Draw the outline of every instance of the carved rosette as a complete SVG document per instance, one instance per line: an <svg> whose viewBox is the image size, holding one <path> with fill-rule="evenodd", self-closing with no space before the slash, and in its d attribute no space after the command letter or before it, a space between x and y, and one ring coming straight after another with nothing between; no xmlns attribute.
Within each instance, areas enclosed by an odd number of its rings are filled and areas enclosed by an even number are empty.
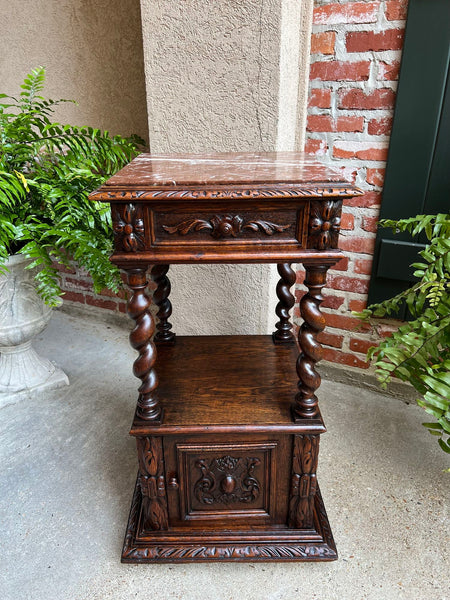
<svg viewBox="0 0 450 600"><path fill-rule="evenodd" d="M142 526L143 530L163 530L168 528L168 513L165 487L162 439L158 437L144 437L140 438L136 438L139 464L139 470L138 481L142 496Z"/></svg>
<svg viewBox="0 0 450 600"><path fill-rule="evenodd" d="M326 282L326 274L329 267L325 265L316 266L305 264L305 284L308 288L308 292L303 296L300 302L300 314L303 319L303 323L299 330L298 339L301 351L297 361L296 368L299 378L298 391L293 409L295 421L305 418L314 418L318 413L318 402L315 392L320 386L321 378L315 367L316 363L321 360L323 352L322 346L317 340L317 336L325 327L325 318L320 309L320 305L323 300L321 292Z"/></svg>
<svg viewBox="0 0 450 600"><path fill-rule="evenodd" d="M319 442L319 435L299 435L294 437L294 446L291 487L289 510L289 526L295 528L312 528L314 524L313 519L315 496L317 489L317 483L316 474L318 458Z"/></svg>
<svg viewBox="0 0 450 600"><path fill-rule="evenodd" d="M225 456L208 462L205 458L196 461L195 466L203 473L194 486L194 493L198 501L206 505L218 504L228 504L233 502L244 503L251 503L259 497L261 488L260 482L254 475L254 469L261 461L257 458L249 458Z"/></svg>
<svg viewBox="0 0 450 600"><path fill-rule="evenodd" d="M243 232L247 230L252 231L260 231L269 236L282 232L290 227L290 224L283 225L263 220L253 220L246 222L240 215L234 215L226 214L224 215L214 215L210 220L200 219L192 219L186 220L174 226L162 225L163 229L170 234L186 235L192 232L196 232L204 230L210 233L213 238L218 239L230 237L237 237Z"/></svg>
<svg viewBox="0 0 450 600"><path fill-rule="evenodd" d="M308 248L323 250L331 248L337 248L341 221L342 200L337 200L315 201L311 201L309 225L308 240Z"/></svg>
<svg viewBox="0 0 450 600"><path fill-rule="evenodd" d="M273 334L273 339L275 343L280 343L293 342L294 338L292 331L292 325L289 312L294 305L295 299L290 290L294 284L296 279L296 275L288 262L283 264L278 264L277 268L280 278L277 284L276 291L279 301L276 307L276 313L279 319L275 326L277 330Z"/></svg>
<svg viewBox="0 0 450 600"><path fill-rule="evenodd" d="M117 208L114 207L112 211L113 227L115 245L115 249L119 251L134 252L145 249L145 232L142 208L139 204L135 205L130 203L125 205L121 205Z"/></svg>

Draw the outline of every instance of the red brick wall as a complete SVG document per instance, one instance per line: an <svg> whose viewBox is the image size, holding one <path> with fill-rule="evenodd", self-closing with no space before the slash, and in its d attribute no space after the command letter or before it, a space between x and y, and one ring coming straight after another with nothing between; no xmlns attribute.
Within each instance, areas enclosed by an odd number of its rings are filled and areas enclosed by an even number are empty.
<svg viewBox="0 0 450 600"><path fill-rule="evenodd" d="M310 89L307 128L306 151L341 169L360 187L366 191L364 196L345 202L340 245L346 257L330 272L323 307L327 320L327 329L320 338L324 346L324 359L333 362L363 368L368 366L364 359L367 348L377 340L376 336L366 328L361 329L359 320L350 315L352 310L360 310L365 307L370 276L377 218L385 168L407 8L407 0L354 1L350 0L315 0L311 49ZM93 296L87 274L81 272L63 273L63 286L66 291L66 300L119 312L125 312L124 294L117 298L106 290L103 295ZM300 299L304 289L299 285L295 295ZM299 323L298 306L295 313L295 321ZM298 277L299 284L304 278L300 270ZM381 335L390 327L385 325Z"/></svg>
<svg viewBox="0 0 450 600"><path fill-rule="evenodd" d="M306 151L316 155L333 166L340 168L360 187L367 192L363 196L344 202L342 232L340 241L345 257L329 274L328 286L325 290L326 299L323 305L327 320L327 331L320 336L325 349L324 358L333 362L364 368L368 366L364 359L367 348L377 340L376 336L368 330L358 330L359 321L350 315L352 310L360 310L365 307L371 270L373 249L387 154L407 9L407 0L365 1L333 0L315 0L311 46L310 90L308 111ZM297 297L303 293L299 287Z"/></svg>
<svg viewBox="0 0 450 600"><path fill-rule="evenodd" d="M65 303L74 303L104 309L115 312L126 313L126 292L123 290L116 294L107 289L103 290L101 294L94 294L92 287L92 280L87 272L76 267L70 270L60 265L61 286L64 291L63 299Z"/></svg>

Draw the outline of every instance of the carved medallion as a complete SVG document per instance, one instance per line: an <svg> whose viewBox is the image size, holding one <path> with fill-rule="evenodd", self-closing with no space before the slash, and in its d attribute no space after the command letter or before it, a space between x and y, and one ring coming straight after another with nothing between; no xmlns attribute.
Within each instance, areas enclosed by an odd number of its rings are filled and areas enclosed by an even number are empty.
<svg viewBox="0 0 450 600"><path fill-rule="evenodd" d="M145 244L144 237L145 233L143 216L141 206L129 203L113 210L113 227L116 250L123 250L127 252L136 252L145 248Z"/></svg>
<svg viewBox="0 0 450 600"><path fill-rule="evenodd" d="M261 489L260 483L254 475L254 469L261 461L257 458L237 458L229 456L225 456L208 462L205 458L196 461L195 465L203 474L194 487L194 493L198 501L204 504L211 505L217 503L228 504L233 502L244 503L251 503L259 497Z"/></svg>
<svg viewBox="0 0 450 600"><path fill-rule="evenodd" d="M292 224L283 225L263 220L253 220L246 222L240 215L234 215L227 214L223 215L214 215L210 220L198 219L192 219L186 220L174 226L162 225L163 229L170 234L186 235L189 233L203 230L208 231L213 238L217 239L229 237L237 237L243 232L247 230L252 231L261 231L269 236L282 232L290 227Z"/></svg>
<svg viewBox="0 0 450 600"><path fill-rule="evenodd" d="M330 248L337 248L341 221L342 200L332 201L334 200L321 201L311 201L308 238L308 248L313 248L323 250Z"/></svg>

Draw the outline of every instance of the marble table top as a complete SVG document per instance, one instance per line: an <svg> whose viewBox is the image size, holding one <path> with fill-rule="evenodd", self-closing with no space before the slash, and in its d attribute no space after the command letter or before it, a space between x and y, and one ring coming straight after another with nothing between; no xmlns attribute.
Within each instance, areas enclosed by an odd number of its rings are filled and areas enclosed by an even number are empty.
<svg viewBox="0 0 450 600"><path fill-rule="evenodd" d="M105 186L143 188L155 187L176 188L187 186L206 186L237 185L323 183L348 183L341 173L326 166L314 159L302 153L292 152L271 152L269 153L222 153L200 154L142 154L109 179Z"/></svg>

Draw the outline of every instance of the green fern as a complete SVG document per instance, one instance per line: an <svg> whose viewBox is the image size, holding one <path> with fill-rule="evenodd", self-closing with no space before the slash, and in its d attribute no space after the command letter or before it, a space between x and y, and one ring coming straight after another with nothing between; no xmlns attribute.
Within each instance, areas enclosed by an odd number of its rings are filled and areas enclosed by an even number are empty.
<svg viewBox="0 0 450 600"><path fill-rule="evenodd" d="M392 298L378 304L374 304L356 315L365 320L375 317L384 317L396 313L402 304L406 304L413 319L402 325L388 338L380 342L379 346L370 348L367 355L368 359L374 362L377 376L384 387L394 376L411 383L421 396L417 402L428 413L434 417L435 422L423 423L433 435L438 436L438 442L443 451L450 454L450 248L450 214L439 214L437 215L422 215L397 221L387 220L380 221L381 226L392 228L394 232L408 232L414 236L424 231L429 242L420 254L422 261L413 264L418 281L408 289Z"/></svg>
<svg viewBox="0 0 450 600"><path fill-rule="evenodd" d="M10 254L19 252L33 259L33 264L41 267L37 279L39 292L46 302L52 305L58 304L58 297L62 295L57 264L68 264L68 254L92 275L95 291L106 288L116 291L121 284L118 269L110 263L108 257L112 250L112 231L108 207L88 200L88 193L97 187L134 157L144 142L136 136L125 138L91 127L80 127L54 122L52 116L57 105L68 100L48 100L41 95L45 82L45 68L37 67L25 77L19 99L0 93L0 269Z"/></svg>

